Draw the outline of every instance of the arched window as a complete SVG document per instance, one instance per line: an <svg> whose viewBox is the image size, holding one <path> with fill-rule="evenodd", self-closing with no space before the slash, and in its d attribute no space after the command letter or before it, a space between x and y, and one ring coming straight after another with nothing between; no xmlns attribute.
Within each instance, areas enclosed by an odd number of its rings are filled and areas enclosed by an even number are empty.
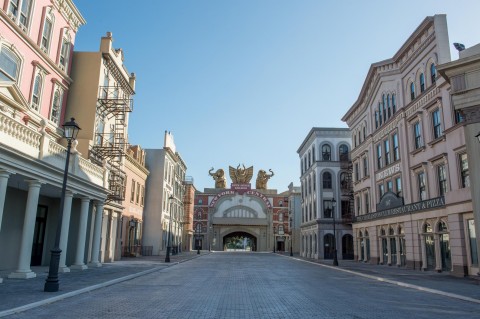
<svg viewBox="0 0 480 319"><path fill-rule="evenodd" d="M62 98L60 90L56 89L54 95L51 111L50 120L58 125L60 113L61 110Z"/></svg>
<svg viewBox="0 0 480 319"><path fill-rule="evenodd" d="M40 110L39 109L40 101L40 97L42 85L42 76L39 74L37 74L35 78L34 84L32 92L32 98L31 107L36 111Z"/></svg>
<svg viewBox="0 0 480 319"><path fill-rule="evenodd" d="M391 100L390 94L388 94L386 99L387 105L387 110L389 119L391 115L391 102L390 98Z"/></svg>
<svg viewBox="0 0 480 319"><path fill-rule="evenodd" d="M389 229L389 235L393 236L395 233L394 234L394 230L391 226Z"/></svg>
<svg viewBox="0 0 480 319"><path fill-rule="evenodd" d="M347 173L343 172L340 175L340 186L342 190L348 190L349 188L349 183L347 177Z"/></svg>
<svg viewBox="0 0 480 319"><path fill-rule="evenodd" d="M14 52L9 49L5 46L2 46L0 52L0 80L11 81L17 81L18 77L18 73L20 64L20 60Z"/></svg>
<svg viewBox="0 0 480 319"><path fill-rule="evenodd" d="M381 103L379 101L378 105L379 119L379 123L380 127L382 125L382 121L383 115Z"/></svg>
<svg viewBox="0 0 480 319"><path fill-rule="evenodd" d="M367 139L366 138L366 126L364 126L363 129L363 140Z"/></svg>
<svg viewBox="0 0 480 319"><path fill-rule="evenodd" d="M311 151L308 151L308 167L311 167L312 162L311 161Z"/></svg>
<svg viewBox="0 0 480 319"><path fill-rule="evenodd" d="M423 92L425 91L425 80L424 75L422 72L419 77L420 87L420 91Z"/></svg>
<svg viewBox="0 0 480 319"><path fill-rule="evenodd" d="M331 159L331 149L330 145L326 144L322 146L322 160L325 161L330 161Z"/></svg>
<svg viewBox="0 0 480 319"><path fill-rule="evenodd" d="M436 68L434 63L433 62L430 66L430 70L431 82L433 85L436 81Z"/></svg>
<svg viewBox="0 0 480 319"><path fill-rule="evenodd" d="M415 86L414 82L411 82L410 85L410 95L412 102L415 98Z"/></svg>
<svg viewBox="0 0 480 319"><path fill-rule="evenodd" d="M396 112L396 103L395 94L392 94L392 109L394 115Z"/></svg>
<svg viewBox="0 0 480 319"><path fill-rule="evenodd" d="M344 144L343 144L339 146L339 155L340 161L344 161L350 159L348 158L349 153L348 146ZM360 136L360 133L359 134Z"/></svg>
<svg viewBox="0 0 480 319"><path fill-rule="evenodd" d="M51 11L50 11L45 17L40 45L40 47L44 52L48 53L50 46L53 27L53 19L54 17Z"/></svg>
<svg viewBox="0 0 480 319"><path fill-rule="evenodd" d="M332 187L332 176L330 172L324 172L322 176L323 184L323 188L326 189L331 189Z"/></svg>
<svg viewBox="0 0 480 319"><path fill-rule="evenodd" d="M316 160L315 151L315 145L313 145L312 148L312 160L314 164Z"/></svg>
<svg viewBox="0 0 480 319"><path fill-rule="evenodd" d="M444 221L440 221L438 224L438 232L447 232L448 230L446 225Z"/></svg>
<svg viewBox="0 0 480 319"><path fill-rule="evenodd" d="M382 228L381 231L381 236L385 236L386 234L385 229Z"/></svg>
<svg viewBox="0 0 480 319"><path fill-rule="evenodd" d="M375 128L377 129L379 125L379 115L377 111L375 111Z"/></svg>
<svg viewBox="0 0 480 319"><path fill-rule="evenodd" d="M432 233L433 230L430 224L426 223L424 226L424 229L423 229L425 233Z"/></svg>
<svg viewBox="0 0 480 319"><path fill-rule="evenodd" d="M386 98L384 94L382 96L382 100L383 116L384 122L388 121L387 120L387 111ZM388 117L390 116L388 113Z"/></svg>
<svg viewBox="0 0 480 319"><path fill-rule="evenodd" d="M66 71L68 68L68 64L70 56L71 46L71 42L70 38L67 36L62 39L62 45L60 53L59 62L60 67L61 69Z"/></svg>

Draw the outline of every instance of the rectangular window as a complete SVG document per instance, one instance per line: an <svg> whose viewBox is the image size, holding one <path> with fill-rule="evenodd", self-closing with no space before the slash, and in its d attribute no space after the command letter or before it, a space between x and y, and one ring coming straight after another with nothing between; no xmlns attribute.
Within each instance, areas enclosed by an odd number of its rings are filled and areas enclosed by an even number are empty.
<svg viewBox="0 0 480 319"><path fill-rule="evenodd" d="M67 39L63 39L62 44L59 61L60 65L60 66L63 70L67 70L67 66L69 57L70 49L70 43Z"/></svg>
<svg viewBox="0 0 480 319"><path fill-rule="evenodd" d="M469 187L470 187L469 175L469 171L467 154L465 153L460 155L460 159L461 185L462 188Z"/></svg>
<svg viewBox="0 0 480 319"><path fill-rule="evenodd" d="M28 26L31 8L31 0L23 0L21 5L20 24L20 25L25 27L26 29ZM17 2L18 4L18 0L17 0Z"/></svg>
<svg viewBox="0 0 480 319"><path fill-rule="evenodd" d="M136 195L136 204L139 204L140 192L140 183L137 182Z"/></svg>
<svg viewBox="0 0 480 319"><path fill-rule="evenodd" d="M359 196L358 195L355 199L356 205L357 215L362 215L361 206L361 197Z"/></svg>
<svg viewBox="0 0 480 319"><path fill-rule="evenodd" d="M436 139L442 136L443 134L441 126L440 112L439 108L432 113L432 121L433 127L434 139Z"/></svg>
<svg viewBox="0 0 480 319"><path fill-rule="evenodd" d="M364 196L365 206L365 213L368 214L369 212L369 194L367 193L366 192Z"/></svg>
<svg viewBox="0 0 480 319"><path fill-rule="evenodd" d="M385 154L385 165L389 165L391 163L390 152L389 141L387 138L384 142Z"/></svg>
<svg viewBox="0 0 480 319"><path fill-rule="evenodd" d="M55 90L54 97L52 103L50 118L51 121L57 124L59 123L59 119L61 110L61 108L63 101L63 93L62 91L61 93L59 89Z"/></svg>
<svg viewBox="0 0 480 319"><path fill-rule="evenodd" d="M478 257L478 249L476 241L476 236L474 220L470 219L466 222L468 222L468 226L469 238L470 246L471 264L473 265L477 265L479 264Z"/></svg>
<svg viewBox="0 0 480 319"><path fill-rule="evenodd" d="M396 177L398 178L395 178L396 189L396 193L398 197L402 197L402 188L401 177Z"/></svg>
<svg viewBox="0 0 480 319"><path fill-rule="evenodd" d="M332 201L330 200L324 200L323 203L323 212L324 218L332 218Z"/></svg>
<svg viewBox="0 0 480 319"><path fill-rule="evenodd" d="M379 144L377 146L377 165L378 169L381 169L382 167L382 146L383 145Z"/></svg>
<svg viewBox="0 0 480 319"><path fill-rule="evenodd" d="M390 179L388 182L387 180L387 191L389 192L393 192L393 183Z"/></svg>
<svg viewBox="0 0 480 319"><path fill-rule="evenodd" d="M359 164L357 163L355 163L355 179L357 182L360 181L360 173Z"/></svg>
<svg viewBox="0 0 480 319"><path fill-rule="evenodd" d="M381 198L384 194L385 193L384 186L383 184L380 184L378 185L379 195L380 200Z"/></svg>
<svg viewBox="0 0 480 319"><path fill-rule="evenodd" d="M414 141L415 149L421 148L423 145L421 135L421 131L420 124L421 123L417 122L413 125L414 131Z"/></svg>
<svg viewBox="0 0 480 319"><path fill-rule="evenodd" d="M369 175L368 172L368 161L367 157L364 157L363 159L363 163L364 177L368 176Z"/></svg>
<svg viewBox="0 0 480 319"><path fill-rule="evenodd" d="M419 200L421 201L426 200L426 191L425 176L424 172L421 172L417 174L418 187L419 193Z"/></svg>
<svg viewBox="0 0 480 319"><path fill-rule="evenodd" d="M134 201L135 195L135 188L136 184L135 180L132 179L131 190L131 195L130 200L133 204Z"/></svg>
<svg viewBox="0 0 480 319"><path fill-rule="evenodd" d="M45 19L44 25L41 42L41 48L46 52L49 50L50 38L51 37L52 23L49 19Z"/></svg>
<svg viewBox="0 0 480 319"><path fill-rule="evenodd" d="M399 156L399 149L398 134L396 133L392 135L393 153L393 161L398 161L400 159Z"/></svg>
<svg viewBox="0 0 480 319"><path fill-rule="evenodd" d="M437 166L437 171L439 187L439 194L440 196L444 196L447 191L447 183L446 168L444 164Z"/></svg>

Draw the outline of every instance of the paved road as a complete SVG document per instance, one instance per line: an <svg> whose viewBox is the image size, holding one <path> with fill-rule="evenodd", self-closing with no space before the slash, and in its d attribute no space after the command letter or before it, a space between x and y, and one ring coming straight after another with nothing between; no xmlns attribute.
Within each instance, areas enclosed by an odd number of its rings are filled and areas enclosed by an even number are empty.
<svg viewBox="0 0 480 319"><path fill-rule="evenodd" d="M201 318L410 318L475 318L480 312L480 304L461 300L412 289L405 288L301 261L272 254L250 253L213 253L124 282L10 316L8 318Z"/></svg>

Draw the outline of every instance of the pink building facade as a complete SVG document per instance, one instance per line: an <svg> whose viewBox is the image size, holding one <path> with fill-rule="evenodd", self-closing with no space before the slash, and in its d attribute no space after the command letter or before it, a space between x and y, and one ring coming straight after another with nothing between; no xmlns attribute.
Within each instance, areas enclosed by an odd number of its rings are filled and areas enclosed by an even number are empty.
<svg viewBox="0 0 480 319"><path fill-rule="evenodd" d="M437 65L451 61L447 26L445 14L426 17L393 57L371 65L358 99L343 118L352 131L353 148L352 152L355 216L353 226L355 259L359 261L423 270L446 271L460 276L477 273L479 267L471 264L467 257L468 240L466 236L469 219L473 218L467 155L461 117L451 105L449 93L450 85L436 72Z"/></svg>
<svg viewBox="0 0 480 319"><path fill-rule="evenodd" d="M4 277L26 279L37 276L30 266L48 265L58 223L60 196L66 156L65 142L62 138L64 118L69 91L72 81L70 74L71 59L77 29L86 22L71 0L0 0L0 247L3 256L0 262L0 274ZM94 221L93 214L100 217L108 191L105 179L105 168L94 164L77 151L78 144L74 142L70 159L69 174L62 224L60 271L67 272L72 268L86 269L88 263L99 266L100 235L99 218Z"/></svg>

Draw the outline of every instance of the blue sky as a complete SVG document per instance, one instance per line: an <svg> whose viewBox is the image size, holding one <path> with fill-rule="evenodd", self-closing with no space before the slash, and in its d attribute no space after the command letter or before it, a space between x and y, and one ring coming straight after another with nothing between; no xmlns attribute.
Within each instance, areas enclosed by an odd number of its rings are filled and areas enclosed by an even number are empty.
<svg viewBox="0 0 480 319"><path fill-rule="evenodd" d="M480 42L479 24L480 0L443 1L439 0L370 1L270 0L195 0L159 1L149 0L139 3L117 0L73 0L88 23L79 29L75 47L76 51L98 51L101 36L108 31L113 33L115 47L124 49L126 68L137 75L134 112L130 116L129 134L130 144L139 144L145 148L162 148L165 129L173 133L178 151L188 166L187 175L193 176L197 189L215 186L207 172L211 168L228 170L228 166L253 165L256 173L260 169L272 169L275 173L268 186L284 192L290 182L299 185L299 160L296 151L312 127L347 127L340 119L357 99L370 64L392 57L426 16L447 13L450 42L461 42L468 48ZM452 46L452 60L459 57Z"/></svg>

